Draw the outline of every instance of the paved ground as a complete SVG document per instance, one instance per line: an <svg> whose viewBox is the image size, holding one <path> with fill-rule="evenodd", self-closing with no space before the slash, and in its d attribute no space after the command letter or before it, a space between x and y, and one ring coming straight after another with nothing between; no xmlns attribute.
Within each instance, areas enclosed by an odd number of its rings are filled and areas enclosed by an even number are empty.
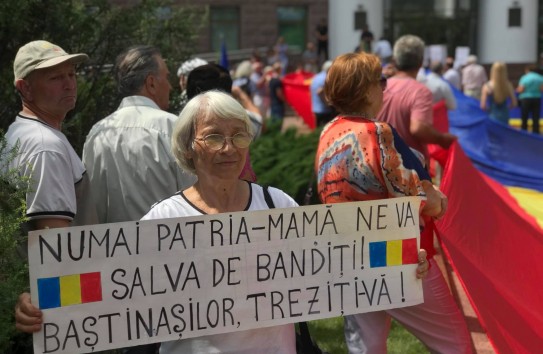
<svg viewBox="0 0 543 354"><path fill-rule="evenodd" d="M478 319L464 291L462 286L452 268L445 258L442 254L438 243L436 241L435 245L438 252L436 259L448 283L452 293L464 316L471 334L472 341L474 352L478 354L494 354L495 352L490 343L487 336ZM305 124L302 118L292 114L284 118L283 125L283 130L292 127L296 127L300 133L311 132L310 128Z"/></svg>

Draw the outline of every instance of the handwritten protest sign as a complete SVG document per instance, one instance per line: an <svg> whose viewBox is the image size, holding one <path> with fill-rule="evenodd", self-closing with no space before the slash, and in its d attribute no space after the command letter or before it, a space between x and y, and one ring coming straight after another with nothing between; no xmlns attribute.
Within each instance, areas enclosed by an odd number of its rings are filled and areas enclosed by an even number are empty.
<svg viewBox="0 0 543 354"><path fill-rule="evenodd" d="M43 329L34 335L35 353L80 353L229 332L343 315L414 305L423 301L421 282L415 278L419 231L418 216L420 200L416 197L384 200L199 216L36 231L29 235L30 284L33 303L44 311Z"/></svg>

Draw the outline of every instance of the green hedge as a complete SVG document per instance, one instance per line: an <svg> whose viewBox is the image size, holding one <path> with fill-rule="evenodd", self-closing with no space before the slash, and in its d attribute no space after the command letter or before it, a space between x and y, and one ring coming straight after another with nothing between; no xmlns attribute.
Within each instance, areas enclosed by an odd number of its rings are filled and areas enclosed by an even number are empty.
<svg viewBox="0 0 543 354"><path fill-rule="evenodd" d="M25 199L27 180L18 176L16 171L6 169L4 165L10 162L17 154L16 148L8 148L3 133L0 129L0 353L31 353L31 342L28 335L15 333L13 310L19 294L24 291L28 291L28 271L26 263L20 251L26 247L26 239L19 226L25 219ZM15 188L17 184L19 189Z"/></svg>
<svg viewBox="0 0 543 354"><path fill-rule="evenodd" d="M292 197L300 204L304 204L304 197L311 181L315 192L316 186L314 172L314 161L320 133L319 128L307 134L298 134L294 128L281 132L280 125L270 125L265 133L255 141L251 148L251 162L258 179L257 182L262 185L267 185L279 188ZM311 204L318 203L317 193L313 193Z"/></svg>

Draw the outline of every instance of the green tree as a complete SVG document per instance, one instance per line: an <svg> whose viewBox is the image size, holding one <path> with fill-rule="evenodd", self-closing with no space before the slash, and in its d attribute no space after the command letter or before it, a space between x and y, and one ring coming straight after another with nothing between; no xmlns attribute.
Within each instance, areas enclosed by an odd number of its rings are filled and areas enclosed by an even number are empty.
<svg viewBox="0 0 543 354"><path fill-rule="evenodd" d="M120 101L112 73L115 58L125 49L136 44L149 44L158 47L167 61L171 72L194 51L197 34L207 15L204 7L175 7L170 0L142 0L129 7L112 6L107 0L0 0L0 42L2 46L0 53L0 113L3 118L0 122L0 167L15 156L16 151L6 148L4 133L22 107L13 84L13 61L19 47L33 40L44 39L59 45L70 53L83 52L89 55L90 59L78 72L78 100L76 108L69 114L63 127L64 132L78 153L81 153L85 138L92 125L115 110ZM26 247L26 241L18 226L24 221L26 182L20 179L14 171L4 171L0 176L0 353L23 353L32 351L30 336L15 333L13 311L18 295L28 288L28 275L26 262L17 251ZM177 88L177 82L172 76L172 87ZM173 92L172 97L179 95Z"/></svg>
<svg viewBox="0 0 543 354"><path fill-rule="evenodd" d="M28 276L27 267L21 252L26 245L26 237L21 233L20 225L25 221L25 196L27 188L27 180L18 176L17 172L6 167L9 162L16 157L17 148L8 148L2 131L0 131L0 353L25 352L29 348L29 342L18 340L15 331L13 315L13 311L18 295L23 291L28 289Z"/></svg>
<svg viewBox="0 0 543 354"><path fill-rule="evenodd" d="M81 153L86 135L94 123L114 111L120 101L112 75L112 71L116 56L130 46L140 44L150 44L160 48L170 68L171 72L194 51L197 34L207 15L205 7L174 6L172 0L142 0L129 7L112 6L107 0L24 0L20 1L9 0L0 2L0 41L3 45L3 49L0 53L0 96L3 103L0 113L4 118L0 124L0 129L6 130L20 108L20 102L13 85L13 60L19 47L32 40L43 39L57 44L69 52L83 52L89 54L90 60L80 69L77 107L69 114L63 127L64 132L78 153ZM172 87L177 88L177 84L172 74ZM173 91L172 97L179 96Z"/></svg>

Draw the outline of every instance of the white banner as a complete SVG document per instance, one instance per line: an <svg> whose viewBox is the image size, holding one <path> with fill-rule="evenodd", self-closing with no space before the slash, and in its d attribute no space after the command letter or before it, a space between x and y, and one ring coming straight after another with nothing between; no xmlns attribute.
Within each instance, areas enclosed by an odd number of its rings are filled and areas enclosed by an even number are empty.
<svg viewBox="0 0 543 354"><path fill-rule="evenodd" d="M35 231L29 234L30 285L33 303L44 312L42 330L34 335L34 353L82 353L214 334L414 305L423 302L422 284L415 276L419 243L419 197L409 197L384 200L221 214Z"/></svg>

